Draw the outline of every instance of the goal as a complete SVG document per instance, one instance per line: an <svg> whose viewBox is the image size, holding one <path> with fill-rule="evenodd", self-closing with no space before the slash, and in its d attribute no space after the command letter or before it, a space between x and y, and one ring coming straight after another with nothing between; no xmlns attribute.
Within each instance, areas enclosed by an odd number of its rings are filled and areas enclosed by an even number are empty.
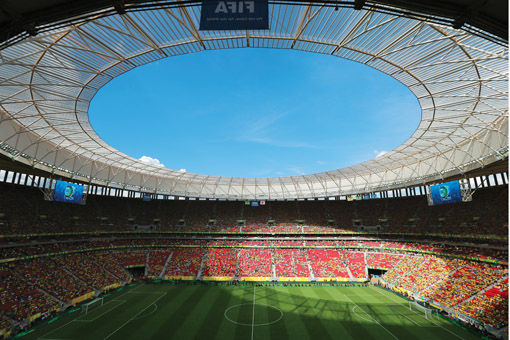
<svg viewBox="0 0 510 340"><path fill-rule="evenodd" d="M412 301L409 301L409 309L417 314L422 315L425 319L430 320L432 319L432 310L422 306L416 302Z"/></svg>
<svg viewBox="0 0 510 340"><path fill-rule="evenodd" d="M104 305L104 300L101 296L101 298L94 299L93 301L83 304L80 312L86 314Z"/></svg>

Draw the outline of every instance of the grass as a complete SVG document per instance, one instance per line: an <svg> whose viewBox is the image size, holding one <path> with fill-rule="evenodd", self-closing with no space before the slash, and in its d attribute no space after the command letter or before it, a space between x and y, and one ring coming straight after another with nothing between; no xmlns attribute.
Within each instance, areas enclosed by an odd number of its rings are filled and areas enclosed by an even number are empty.
<svg viewBox="0 0 510 340"><path fill-rule="evenodd" d="M387 291L374 287L268 287L232 286L227 287L205 286L177 286L161 284L141 284L124 289L109 296L104 301L104 305L93 309L86 314L79 311L67 315L22 337L23 340L38 339L43 340L88 339L201 339L244 340L291 339L296 340L321 339L386 339L390 340L429 339L469 340L480 338L459 327L437 317L427 321L422 314L409 310L407 301Z"/></svg>

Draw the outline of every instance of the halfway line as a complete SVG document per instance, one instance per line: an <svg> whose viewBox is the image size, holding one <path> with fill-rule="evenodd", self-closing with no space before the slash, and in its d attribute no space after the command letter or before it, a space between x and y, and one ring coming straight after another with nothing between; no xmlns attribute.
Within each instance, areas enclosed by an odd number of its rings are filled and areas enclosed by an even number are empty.
<svg viewBox="0 0 510 340"><path fill-rule="evenodd" d="M254 332L254 324L255 308L255 296L256 298L255 292L256 286L254 286L254 291L253 302L252 319L252 325L251 340L253 340Z"/></svg>

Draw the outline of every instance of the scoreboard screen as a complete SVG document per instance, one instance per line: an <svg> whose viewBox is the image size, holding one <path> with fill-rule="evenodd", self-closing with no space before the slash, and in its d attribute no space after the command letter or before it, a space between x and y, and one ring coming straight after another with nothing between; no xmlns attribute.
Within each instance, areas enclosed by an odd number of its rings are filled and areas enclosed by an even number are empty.
<svg viewBox="0 0 510 340"><path fill-rule="evenodd" d="M55 189L53 199L55 201L68 203L81 204L83 196L84 186L76 184L63 181L57 180L55 185Z"/></svg>
<svg viewBox="0 0 510 340"><path fill-rule="evenodd" d="M430 189L433 205L441 204L458 202L462 202L462 197L460 189L459 181L452 181L450 182L444 183L430 186Z"/></svg>

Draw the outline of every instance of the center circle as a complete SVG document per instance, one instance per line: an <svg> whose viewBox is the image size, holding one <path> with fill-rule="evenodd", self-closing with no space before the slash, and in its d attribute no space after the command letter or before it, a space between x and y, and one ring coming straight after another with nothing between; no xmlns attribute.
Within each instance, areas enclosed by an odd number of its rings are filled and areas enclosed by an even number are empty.
<svg viewBox="0 0 510 340"><path fill-rule="evenodd" d="M265 304L259 304L247 303L243 304L233 305L225 310L224 315L227 320L235 324L243 326L265 326L273 324L281 320L283 316L283 312L277 307Z"/></svg>

